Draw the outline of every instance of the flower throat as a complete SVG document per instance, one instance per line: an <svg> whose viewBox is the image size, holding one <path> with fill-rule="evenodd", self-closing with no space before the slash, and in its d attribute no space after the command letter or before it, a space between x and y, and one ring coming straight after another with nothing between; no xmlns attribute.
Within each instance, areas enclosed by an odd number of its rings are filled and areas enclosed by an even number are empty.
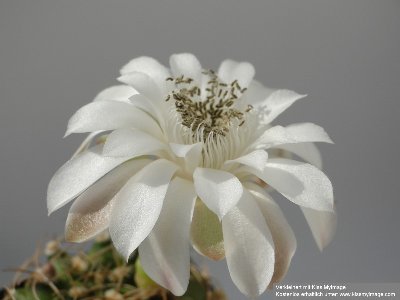
<svg viewBox="0 0 400 300"><path fill-rule="evenodd" d="M241 127L244 123L244 113L249 111L253 108L250 106L243 112L233 107L235 103L246 90L246 88L241 88L237 80L235 80L228 84L221 82L213 70L208 70L202 72L211 79L207 82L207 86L204 91L206 95L202 96L202 90L197 86L192 84L194 80L191 78L182 76L174 78L170 77L165 80L172 81L175 85L175 89L167 96L166 101L174 99L176 111L180 114L182 125L191 129L195 137L200 131L204 140L211 136L225 135L229 130L232 121L237 120Z"/></svg>

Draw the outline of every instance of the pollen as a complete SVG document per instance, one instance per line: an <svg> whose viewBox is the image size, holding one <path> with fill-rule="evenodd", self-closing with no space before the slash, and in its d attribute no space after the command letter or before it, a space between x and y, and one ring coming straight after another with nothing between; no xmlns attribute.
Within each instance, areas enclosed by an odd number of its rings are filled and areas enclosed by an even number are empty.
<svg viewBox="0 0 400 300"><path fill-rule="evenodd" d="M174 78L170 77L165 80L170 81L175 85L172 91L167 97L166 101L174 101L176 111L180 114L182 125L192 130L194 136L201 132L203 140L207 140L209 136L225 136L233 122L237 123L241 127L245 121L245 114L251 110L250 106L244 111L239 110L234 106L237 101L246 90L239 85L238 80L235 80L228 84L221 81L213 70L206 70L202 73L208 76L208 81L205 88L201 89L192 78L182 76Z"/></svg>

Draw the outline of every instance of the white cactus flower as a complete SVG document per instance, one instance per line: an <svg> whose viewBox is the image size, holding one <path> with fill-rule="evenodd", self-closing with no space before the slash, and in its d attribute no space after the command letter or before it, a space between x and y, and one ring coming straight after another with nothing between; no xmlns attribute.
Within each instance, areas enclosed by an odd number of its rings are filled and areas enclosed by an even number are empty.
<svg viewBox="0 0 400 300"><path fill-rule="evenodd" d="M176 295L181 295L186 291L189 279L190 247L214 260L226 259L232 279L241 292L250 297L257 297L265 291L268 285L278 282L285 276L296 247L295 237L280 209L265 189L265 183L301 207L321 250L330 240L334 232L335 216L331 182L319 169L321 159L313 142L332 142L323 128L311 123L301 123L288 126L272 126L271 122L294 102L304 97L292 91L268 89L253 79L255 72L251 63L226 60L222 62L217 72L203 69L196 57L187 53L171 55L169 70L151 57L135 58L122 68L118 80L126 85L114 86L103 91L90 103L79 109L69 121L67 133L90 133L74 157L58 170L49 184L47 201L49 214L74 199L66 224L66 239L75 242L85 241L108 229L116 249L127 259L137 248L144 271L156 282ZM276 156L276 149L288 151L318 166ZM101 143L91 147L93 137L103 134Z"/></svg>

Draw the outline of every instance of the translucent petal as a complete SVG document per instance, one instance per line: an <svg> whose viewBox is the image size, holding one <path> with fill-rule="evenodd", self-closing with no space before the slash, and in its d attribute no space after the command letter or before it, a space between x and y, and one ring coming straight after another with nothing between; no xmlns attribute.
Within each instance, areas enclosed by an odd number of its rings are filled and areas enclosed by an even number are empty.
<svg viewBox="0 0 400 300"><path fill-rule="evenodd" d="M165 196L171 179L177 168L174 164L166 160L157 160L144 168L128 181L116 197L115 204L111 216L111 220L109 230L113 243L120 254L128 261L131 254L148 235L153 228L160 214Z"/></svg>
<svg viewBox="0 0 400 300"><path fill-rule="evenodd" d="M257 297L265 291L273 275L275 259L273 240L264 218L259 209L252 195L246 189L237 205L237 206L231 209L222 220L225 251L229 271L233 281L242 293L253 298Z"/></svg>
<svg viewBox="0 0 400 300"><path fill-rule="evenodd" d="M242 195L243 189L242 185L238 178L232 174L224 171L206 168L196 168L193 177L195 187L197 194L209 208L212 211L221 219L239 200Z"/></svg>
<svg viewBox="0 0 400 300"><path fill-rule="evenodd" d="M223 241L222 226L216 214L209 210L207 206L199 199L197 199L194 210L192 222L191 227L191 238L194 249L199 253L213 260L220 260L225 257L225 253Z"/></svg>
<svg viewBox="0 0 400 300"><path fill-rule="evenodd" d="M112 207L114 202L113 198L126 182L132 176L151 161L148 159L132 160L122 164L99 180L78 197L74 202L70 208L66 223L65 232L65 237L67 241L74 242L83 242L93 237L104 230L108 228L109 224Z"/></svg>
<svg viewBox="0 0 400 300"><path fill-rule="evenodd" d="M53 176L49 184L47 192L47 205L49 214L63 206L76 197L103 176L129 158L125 157L111 158L113 157L105 157L101 155L102 150L102 146L95 146L65 163Z"/></svg>
<svg viewBox="0 0 400 300"><path fill-rule="evenodd" d="M321 251L330 243L333 238L336 231L337 219L336 211L320 211L308 208L303 207L301 208L308 223L314 238L316 242L318 247Z"/></svg>
<svg viewBox="0 0 400 300"><path fill-rule="evenodd" d="M176 296L181 296L186 290L189 282L190 272L190 243L189 236L191 219L196 196L192 182L178 178L171 180L163 206L163 208L157 222L149 236L143 241L139 247L139 254L141 263L145 271L155 282L169 290Z"/></svg>

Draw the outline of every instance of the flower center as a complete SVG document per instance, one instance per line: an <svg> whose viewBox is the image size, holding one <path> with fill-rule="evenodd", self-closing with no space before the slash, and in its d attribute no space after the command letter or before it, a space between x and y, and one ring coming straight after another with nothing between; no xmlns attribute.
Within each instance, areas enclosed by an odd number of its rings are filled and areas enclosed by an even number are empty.
<svg viewBox="0 0 400 300"><path fill-rule="evenodd" d="M166 101L173 99L175 102L175 108L181 118L181 124L186 127L191 129L194 137L206 140L210 137L225 136L229 131L230 126L234 122L241 126L245 123L244 114L252 109L251 105L244 111L235 108L235 104L240 97L245 92L246 88L241 88L237 80L233 81L229 84L222 82L212 69L203 72L209 79L204 89L194 84L194 79L182 76L174 78L170 77L165 80L173 82L175 87L167 97Z"/></svg>

